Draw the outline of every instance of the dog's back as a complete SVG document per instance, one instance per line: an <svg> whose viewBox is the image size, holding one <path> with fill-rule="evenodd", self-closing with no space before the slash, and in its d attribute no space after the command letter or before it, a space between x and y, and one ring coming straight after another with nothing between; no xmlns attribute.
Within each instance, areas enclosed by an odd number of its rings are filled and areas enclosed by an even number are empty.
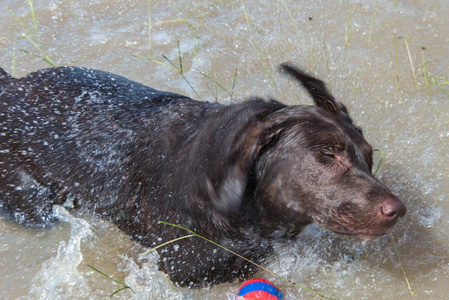
<svg viewBox="0 0 449 300"><path fill-rule="evenodd" d="M161 119L157 114L166 107L179 101L189 107L190 114L201 113L203 106L186 97L171 93L158 91L116 75L104 72L81 68L65 67L42 70L19 79L13 78L1 69L0 86L1 105L0 122L1 126L0 145L1 176L0 181L0 198L4 207L13 213L18 220L34 225L47 225L52 222L51 209L52 204L61 204L68 200L95 199L99 201L85 201L88 206L106 210L115 210L120 186L126 173L126 166L131 152L135 150L139 133L146 127L151 130L151 121L156 125ZM180 114L172 113L172 118L183 118Z"/></svg>

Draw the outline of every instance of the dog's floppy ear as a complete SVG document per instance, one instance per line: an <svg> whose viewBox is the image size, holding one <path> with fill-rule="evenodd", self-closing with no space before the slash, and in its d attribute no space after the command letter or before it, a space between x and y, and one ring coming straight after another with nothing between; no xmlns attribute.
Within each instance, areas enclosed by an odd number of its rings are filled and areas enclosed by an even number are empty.
<svg viewBox="0 0 449 300"><path fill-rule="evenodd" d="M261 120L267 115L286 106L276 101L266 102L259 99L254 99L241 105L230 113L232 117L232 124L229 122L223 122L226 117L226 113L219 117L223 120L214 120L219 123L232 125L228 127L221 127L220 130L216 131L212 140L216 140L212 145L208 146L207 157L207 162L204 167L206 178L203 188L215 208L222 213L232 215L238 213L242 206L242 201L247 197L246 193L250 192L251 178L255 162L262 148L274 140L282 130L282 128L276 128L268 129L262 124Z"/></svg>
<svg viewBox="0 0 449 300"><path fill-rule="evenodd" d="M310 95L313 99L317 106L323 108L334 115L338 117L345 118L349 115L346 107L341 103L335 100L335 99L330 93L327 89L325 84L320 80L306 74L298 68L288 63L284 63L279 66L279 70L298 80L307 90Z"/></svg>

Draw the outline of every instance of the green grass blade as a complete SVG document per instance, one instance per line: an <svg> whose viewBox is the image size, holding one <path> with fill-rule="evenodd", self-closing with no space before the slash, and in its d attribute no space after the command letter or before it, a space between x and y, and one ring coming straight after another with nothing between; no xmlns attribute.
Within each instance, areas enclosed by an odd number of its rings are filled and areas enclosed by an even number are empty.
<svg viewBox="0 0 449 300"><path fill-rule="evenodd" d="M177 72L177 73L182 74L182 70L176 67L176 66L168 57L163 54L162 55L162 56L165 60L169 62L172 67L173 65L173 68L171 68Z"/></svg>
<svg viewBox="0 0 449 300"><path fill-rule="evenodd" d="M408 279L401 261L399 253L395 242L394 237L392 234L390 234L393 242L394 247L399 263L404 276L410 292L412 296L416 296L415 295L411 287L410 283Z"/></svg>
<svg viewBox="0 0 449 300"><path fill-rule="evenodd" d="M217 85L213 85L215 86L215 94L208 83L206 83L207 86L210 92L215 99L215 102L218 102L218 96L217 98L218 93L218 89Z"/></svg>
<svg viewBox="0 0 449 300"><path fill-rule="evenodd" d="M282 36L284 36L284 32L282 23L281 12L280 14L279 0L277 0L277 5L278 15L278 19L281 35Z"/></svg>
<svg viewBox="0 0 449 300"><path fill-rule="evenodd" d="M435 86L436 85L448 98L449 96L448 92L441 87L441 84L446 84L445 82L443 83L439 83L435 80L433 76L431 78Z"/></svg>
<svg viewBox="0 0 449 300"><path fill-rule="evenodd" d="M212 78L203 72L200 72L203 76L215 84L215 86L220 88L229 95L231 103L232 101L232 97L234 92L237 74L238 69L236 64L236 67L234 75L233 82L231 90L230 90L226 88L216 80L217 79ZM209 89L216 99L217 101L217 94L214 94L210 88Z"/></svg>
<svg viewBox="0 0 449 300"><path fill-rule="evenodd" d="M214 83L229 95L231 95L229 90L224 87L216 80L212 78L206 74L202 72L200 72L203 76Z"/></svg>
<svg viewBox="0 0 449 300"><path fill-rule="evenodd" d="M179 73L179 70L176 68L172 66L159 61L148 57L140 56L136 56L136 57L148 60L149 61L153 62L166 67L171 69L176 72ZM163 56L164 58L166 57L164 56Z"/></svg>
<svg viewBox="0 0 449 300"><path fill-rule="evenodd" d="M149 61L153 62L166 67L176 72L181 76L198 98L199 100L203 100L202 99L196 91L192 85L183 74L182 65L182 61L180 52L179 47L179 41L178 43L178 56L180 64L180 68L178 69L174 63L166 56L163 53L162 56L163 58L170 63L170 65L151 58L142 56L136 56L136 57L145 59Z"/></svg>
<svg viewBox="0 0 449 300"><path fill-rule="evenodd" d="M90 265L86 265L90 268L101 275L123 286L123 287L113 292L111 295L112 296L116 294L122 290L126 289L130 289L135 295L135 292L131 287L120 281L106 274Z"/></svg>
<svg viewBox="0 0 449 300"><path fill-rule="evenodd" d="M86 37L85 31L84 31L83 27L82 27L78 17L76 13L75 8L73 4L72 0L70 0L70 5L72 12L73 15L76 23L79 29L81 34L82 34L82 36Z"/></svg>
<svg viewBox="0 0 449 300"><path fill-rule="evenodd" d="M13 16L26 31L27 31L37 42L39 38L34 33L34 32L29 29L18 17L12 10L8 8L9 11Z"/></svg>
<svg viewBox="0 0 449 300"><path fill-rule="evenodd" d="M28 3L30 8L32 22L35 33L36 40L39 41L39 35L37 25L33 4L31 0L27 0Z"/></svg>
<svg viewBox="0 0 449 300"><path fill-rule="evenodd" d="M181 76L183 74L183 70L182 61L180 49L179 44L179 39L177 42L178 60L179 59L180 72Z"/></svg>
<svg viewBox="0 0 449 300"><path fill-rule="evenodd" d="M123 287L115 291L110 295L113 296L123 290L127 289L131 289L131 292L132 290L134 294L135 292L128 286L123 286Z"/></svg>
<svg viewBox="0 0 449 300"><path fill-rule="evenodd" d="M380 160L379 161L378 165L374 173L373 174L373 175L375 178L380 168L383 161L384 155L384 151L381 149L374 149L374 151L380 152L381 156Z"/></svg>
<svg viewBox="0 0 449 300"><path fill-rule="evenodd" d="M238 68L236 63L235 73L234 76L233 83L230 96L230 100L232 103L232 99L235 88L237 74L238 72Z"/></svg>
<svg viewBox="0 0 449 300"><path fill-rule="evenodd" d="M153 251L158 249L159 248L171 243L184 239L192 237L194 237L197 235L191 234L189 235L188 235L177 238L171 240L161 244L144 252L145 253L141 253L140 256L143 256Z"/></svg>
<svg viewBox="0 0 449 300"><path fill-rule="evenodd" d="M177 11L181 16L182 20L186 23L194 34L196 38L199 38L199 36L194 28L192 23L188 21L186 16L183 14L182 13L182 12L177 9Z"/></svg>
<svg viewBox="0 0 449 300"><path fill-rule="evenodd" d="M184 80L189 86L191 89L195 94L198 98L200 100L202 100L201 96L198 94L193 86L187 79L184 75L185 74L181 74L181 75Z"/></svg>
<svg viewBox="0 0 449 300"><path fill-rule="evenodd" d="M32 27L33 25L33 30L32 30L25 25L20 19L12 10L8 8L9 11L24 29L28 34L27 34L23 32L22 35L31 42L36 49L41 53L42 57L41 57L45 62L51 66L55 67L56 66L45 52L42 50L41 45L39 41L39 34L37 26L36 18L34 9L33 4L31 0L27 0L28 4L30 8Z"/></svg>
<svg viewBox="0 0 449 300"><path fill-rule="evenodd" d="M32 40L29 36L24 33L23 32L23 36L29 40L40 53L41 51L42 57L42 59L48 64L53 67L56 67L56 64L54 64L44 51L41 48L37 43Z"/></svg>

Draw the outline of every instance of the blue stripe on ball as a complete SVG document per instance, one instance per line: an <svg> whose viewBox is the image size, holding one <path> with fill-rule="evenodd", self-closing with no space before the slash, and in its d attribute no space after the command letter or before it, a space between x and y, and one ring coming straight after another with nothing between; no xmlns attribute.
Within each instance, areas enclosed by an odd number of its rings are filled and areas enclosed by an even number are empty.
<svg viewBox="0 0 449 300"><path fill-rule="evenodd" d="M237 296L243 296L247 294L248 293L255 291L263 291L278 298L278 299L282 299L283 298L283 294L281 293L275 288L271 285L263 282L254 282L249 284L242 287L239 292Z"/></svg>

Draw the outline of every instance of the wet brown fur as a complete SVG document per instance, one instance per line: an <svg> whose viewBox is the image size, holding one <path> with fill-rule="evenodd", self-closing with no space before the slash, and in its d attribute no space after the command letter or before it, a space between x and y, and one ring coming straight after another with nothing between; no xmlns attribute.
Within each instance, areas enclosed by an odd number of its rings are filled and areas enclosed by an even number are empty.
<svg viewBox="0 0 449 300"><path fill-rule="evenodd" d="M280 68L285 74L298 80L314 99L316 106L287 106L279 102L253 98L237 104L227 105L196 101L184 96L156 90L113 74L84 68L66 67L41 70L19 79L13 78L0 68L0 200L4 210L21 222L45 227L53 222L52 206L71 200L77 206L84 206L109 219L133 238L150 247L186 234L180 229L157 223L163 221L182 225L256 262L260 262L272 253L274 244L294 239L304 226L313 222L332 231L366 240L384 234L406 212L403 203L372 175L372 148L363 137L360 129L354 126L345 106L330 95L323 82L308 75L292 65L284 64ZM177 284L183 286L201 286L249 278L257 269L247 262L199 238L189 238L159 249L159 267Z"/></svg>

